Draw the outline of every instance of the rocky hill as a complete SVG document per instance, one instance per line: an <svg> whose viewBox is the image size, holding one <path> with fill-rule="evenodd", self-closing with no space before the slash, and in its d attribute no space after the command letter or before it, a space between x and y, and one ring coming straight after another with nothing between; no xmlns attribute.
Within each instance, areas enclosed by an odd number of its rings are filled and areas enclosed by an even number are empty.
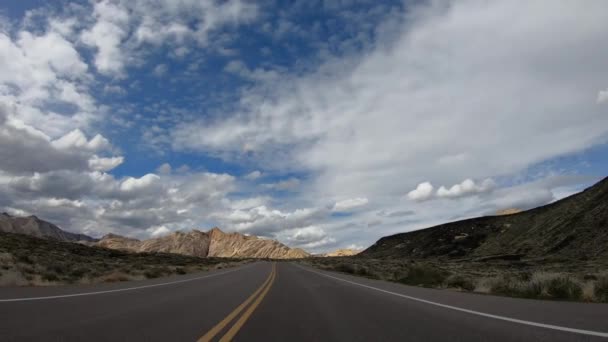
<svg viewBox="0 0 608 342"><path fill-rule="evenodd" d="M86 235L67 232L61 229L55 225L46 221L42 220L35 216L19 217L12 216L6 213L2 213L0 216L0 232L15 233L28 235L41 238L59 240L59 241L76 242L80 241L93 242L97 240Z"/></svg>
<svg viewBox="0 0 608 342"><path fill-rule="evenodd" d="M194 230L187 232L175 232L165 236L141 241L112 234L104 236L96 245L102 247L137 252L157 252L172 253L202 257L264 258L287 259L306 257L310 255L301 249L292 249L274 240L264 239L253 236L247 236L237 233L225 233L218 228L205 232Z"/></svg>
<svg viewBox="0 0 608 342"><path fill-rule="evenodd" d="M608 177L582 192L545 206L508 215L482 217L449 223L421 230L384 237L359 255L359 257L388 258L449 258L453 259L490 260L546 259L579 261L584 260L608 260Z"/></svg>
<svg viewBox="0 0 608 342"><path fill-rule="evenodd" d="M353 256L358 254L362 251L361 250L351 249L345 248L347 249L340 249L321 255L324 257L334 257Z"/></svg>

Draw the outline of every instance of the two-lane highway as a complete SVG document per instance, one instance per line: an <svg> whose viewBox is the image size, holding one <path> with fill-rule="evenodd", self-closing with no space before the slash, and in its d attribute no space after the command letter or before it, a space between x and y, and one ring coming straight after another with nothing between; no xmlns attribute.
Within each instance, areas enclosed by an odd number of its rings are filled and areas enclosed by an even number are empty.
<svg viewBox="0 0 608 342"><path fill-rule="evenodd" d="M7 341L138 341L396 341L600 341L608 340L608 305L527 300L477 295L412 287L321 271L291 263L258 262L233 269L148 281L88 286L73 286L46 288L0 288L0 341Z"/></svg>

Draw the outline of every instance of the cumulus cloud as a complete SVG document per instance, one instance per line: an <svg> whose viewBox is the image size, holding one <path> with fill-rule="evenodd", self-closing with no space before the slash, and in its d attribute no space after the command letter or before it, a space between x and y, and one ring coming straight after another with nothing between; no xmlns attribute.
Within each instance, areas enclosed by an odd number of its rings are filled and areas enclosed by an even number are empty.
<svg viewBox="0 0 608 342"><path fill-rule="evenodd" d="M156 238L156 237L160 237L168 234L172 231L168 228L164 226L159 226L157 227L152 227L148 229L146 229L150 232L150 236Z"/></svg>
<svg viewBox="0 0 608 342"><path fill-rule="evenodd" d="M51 142L53 146L59 149L68 149L73 148L84 149L92 151L96 151L104 149L108 149L110 145L109 141L103 136L98 134L94 136L91 140L88 140L84 133L80 129L76 129Z"/></svg>
<svg viewBox="0 0 608 342"><path fill-rule="evenodd" d="M164 163L157 168L158 173L165 175L171 174L172 170L172 168L170 164L168 163Z"/></svg>
<svg viewBox="0 0 608 342"><path fill-rule="evenodd" d="M147 174L139 178L129 177L122 181L120 185L120 190L128 192L136 191L140 191L149 188L155 184L157 184L160 179L160 177L154 174Z"/></svg>
<svg viewBox="0 0 608 342"><path fill-rule="evenodd" d="M85 126L94 120L92 112L96 110L95 101L88 92L90 77L88 67L72 43L50 27L46 30L38 30L34 33L26 30L17 30L15 35L10 35L4 31L0 31L0 68L0 100L9 110L8 116L13 125L22 128L21 126L34 127L39 131L53 138L61 136L72 130ZM53 110L49 110L50 105Z"/></svg>
<svg viewBox="0 0 608 342"><path fill-rule="evenodd" d="M123 163L124 159L122 156L116 157L103 158L96 155L94 155L89 159L88 164L90 169L96 171L102 171L106 172L111 170Z"/></svg>
<svg viewBox="0 0 608 342"><path fill-rule="evenodd" d="M258 170L254 170L256 171L253 171L244 176L245 179L250 180L255 180L261 177L262 176L262 172Z"/></svg>
<svg viewBox="0 0 608 342"><path fill-rule="evenodd" d="M110 147L108 140L101 135L97 135L90 140L79 130L70 132L54 141L45 134L30 126L24 125L17 125L7 119L6 107L0 107L0 145L0 159L7 161L0 169L10 173L19 174L25 172L46 172L54 170L80 170L84 171L91 170L109 170L119 165L123 160L121 156L105 158L94 154L99 151Z"/></svg>
<svg viewBox="0 0 608 342"><path fill-rule="evenodd" d="M454 185L448 189L446 187L442 186L438 189L436 193L438 197L451 198L456 198L465 196L469 195L482 193L490 191L494 189L495 185L494 181L491 179L486 179L479 184L476 184L472 179L467 179L462 182Z"/></svg>
<svg viewBox="0 0 608 342"><path fill-rule="evenodd" d="M277 236L290 245L310 250L314 250L332 244L336 242L335 238L329 236L327 232L322 227L316 226L310 226L306 227L283 231Z"/></svg>
<svg viewBox="0 0 608 342"><path fill-rule="evenodd" d="M121 72L128 56L124 54L121 48L121 43L126 37L128 33L129 14L126 8L110 1L100 1L94 4L93 14L96 21L92 27L81 34L81 38L84 43L94 47L97 51L95 58L95 66L99 72L107 74Z"/></svg>
<svg viewBox="0 0 608 342"><path fill-rule="evenodd" d="M418 186L413 190L409 192L408 192L407 196L410 200L419 201L424 201L430 199L433 195L434 186L429 182L425 182L418 184Z"/></svg>
<svg viewBox="0 0 608 342"><path fill-rule="evenodd" d="M336 211L340 212L349 211L358 207L364 206L365 205L369 202L367 198L363 197L359 197L355 198L351 198L336 202L333 207L333 210Z"/></svg>
<svg viewBox="0 0 608 342"><path fill-rule="evenodd" d="M194 43L201 47L207 46L213 33L220 28L228 28L232 25L249 22L257 16L257 8L254 4L244 3L239 0L231 0L223 2L201 1L139 0L119 1L103 0L95 3L93 11L94 23L81 33L81 40L96 50L94 63L98 71L107 75L121 76L126 66L137 61L142 47L151 45L156 47L166 44L172 46L178 55L184 55L188 44ZM167 65L159 65L154 70L154 74L160 76L167 71Z"/></svg>
<svg viewBox="0 0 608 342"><path fill-rule="evenodd" d="M276 233L285 230L308 227L316 223L320 220L327 218L328 214L328 210L321 208L306 208L296 209L292 211L283 211L262 205L262 206L252 208L245 210L234 210L227 214L222 214L217 217L220 220L227 226L232 228L240 232L252 234L256 235L271 236Z"/></svg>
<svg viewBox="0 0 608 342"><path fill-rule="evenodd" d="M156 228L163 227L172 230L200 227L200 222L213 219L213 214L228 210L231 204L224 200L234 188L234 177L225 174L193 173L160 177L154 174L148 174L138 178L132 177L118 179L104 172L56 171L18 176L8 176L0 170L0 192L6 196L0 204L5 208L15 208L28 213L35 213L43 218L50 219L66 228L91 234L98 236L108 232L114 232L136 237L148 237L157 232Z"/></svg>

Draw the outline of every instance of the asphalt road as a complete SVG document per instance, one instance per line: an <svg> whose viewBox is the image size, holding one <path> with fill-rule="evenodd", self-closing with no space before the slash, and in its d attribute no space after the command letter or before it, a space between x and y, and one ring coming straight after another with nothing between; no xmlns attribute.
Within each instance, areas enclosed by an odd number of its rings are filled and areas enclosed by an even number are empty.
<svg viewBox="0 0 608 342"><path fill-rule="evenodd" d="M412 287L321 271L291 263L260 262L232 269L147 281L87 286L71 286L47 288L0 288L0 341L229 341L394 341L608 341L608 305L528 300L469 294Z"/></svg>

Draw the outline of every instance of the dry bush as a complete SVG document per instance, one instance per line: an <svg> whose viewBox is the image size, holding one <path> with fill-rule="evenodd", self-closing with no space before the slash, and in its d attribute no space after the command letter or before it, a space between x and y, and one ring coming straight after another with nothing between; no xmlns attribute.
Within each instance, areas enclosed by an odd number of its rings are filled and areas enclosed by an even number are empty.
<svg viewBox="0 0 608 342"><path fill-rule="evenodd" d="M608 302L608 275L604 275L597 280L594 285L594 294L597 301L604 302Z"/></svg>
<svg viewBox="0 0 608 342"><path fill-rule="evenodd" d="M552 298L558 299L577 300L581 299L582 295L582 288L578 282L567 276L561 276L549 280L546 284L547 294Z"/></svg>
<svg viewBox="0 0 608 342"><path fill-rule="evenodd" d="M446 284L448 287L461 289L467 291L471 291L475 290L476 287L472 279L469 277L461 275L450 275L446 280Z"/></svg>
<svg viewBox="0 0 608 342"><path fill-rule="evenodd" d="M14 270L10 270L8 271L4 271L0 277L0 286L24 286L29 285L30 282L19 272Z"/></svg>
<svg viewBox="0 0 608 342"><path fill-rule="evenodd" d="M441 286L449 275L447 271L428 265L420 265L411 266L408 270L406 276L398 279L398 281L405 284L412 285L428 287L434 287Z"/></svg>
<svg viewBox="0 0 608 342"><path fill-rule="evenodd" d="M120 282L134 280L140 279L134 276L120 272L115 271L104 275L98 278L98 281L102 282L106 282L110 283L115 282Z"/></svg>
<svg viewBox="0 0 608 342"><path fill-rule="evenodd" d="M533 298L542 298L572 300L581 300L583 293L583 288L576 280L566 275L554 273L537 272L523 279L507 275L493 279L490 284L490 293L514 297Z"/></svg>

